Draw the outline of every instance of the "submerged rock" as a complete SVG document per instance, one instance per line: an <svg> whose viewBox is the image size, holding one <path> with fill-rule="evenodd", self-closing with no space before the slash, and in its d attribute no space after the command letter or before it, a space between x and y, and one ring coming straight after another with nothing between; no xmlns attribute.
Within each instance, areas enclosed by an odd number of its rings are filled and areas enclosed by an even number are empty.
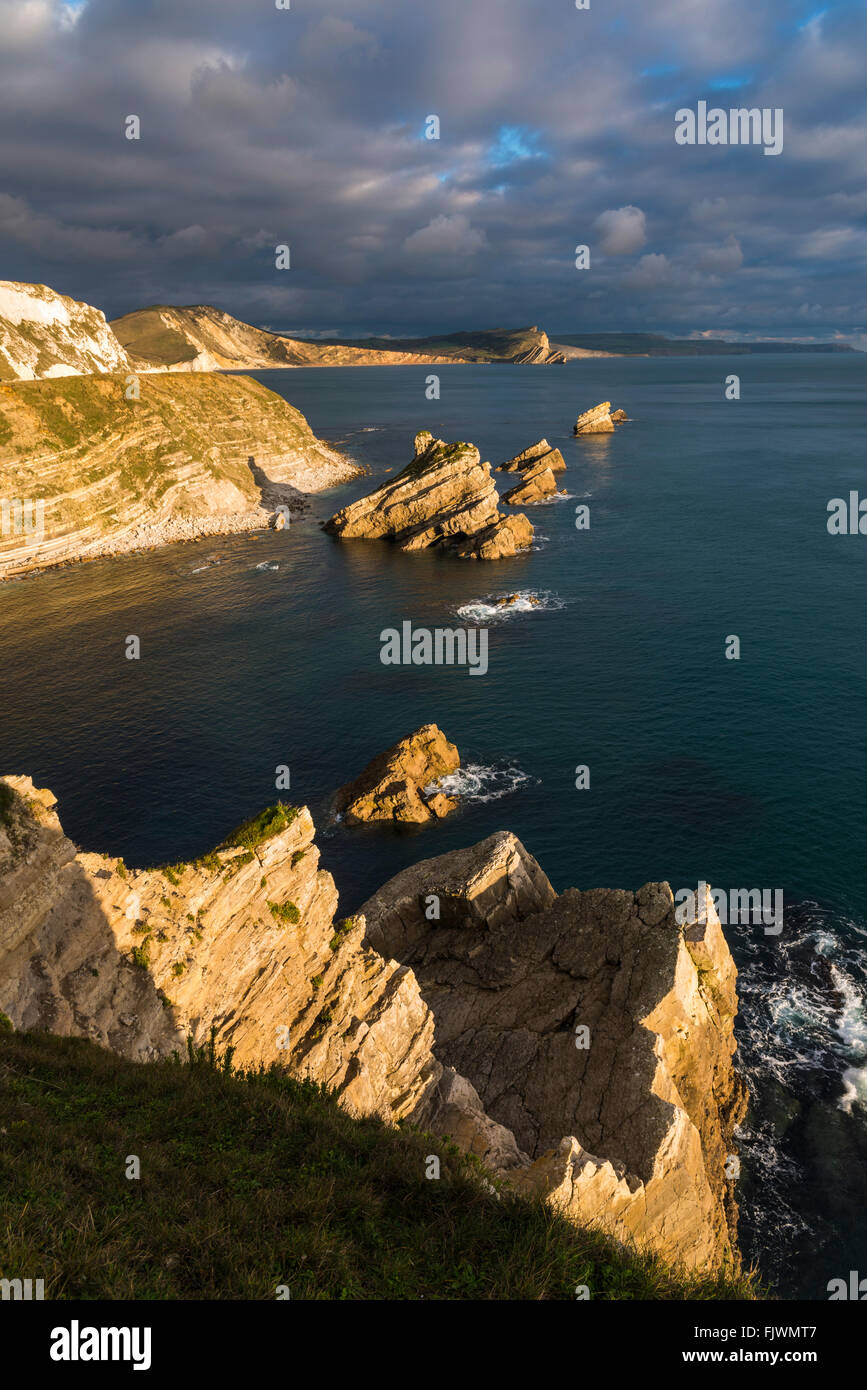
<svg viewBox="0 0 867 1390"><path fill-rule="evenodd" d="M445 816L457 806L457 800L436 791L426 794L425 789L460 767L460 757L457 749L435 724L427 724L374 759L355 780L342 788L336 795L335 808L349 824L381 820L420 823Z"/></svg>
<svg viewBox="0 0 867 1390"><path fill-rule="evenodd" d="M573 430L573 434L578 435L597 433L609 433L614 431L615 424L627 419L626 413L621 410L611 411L611 402L605 401L579 415Z"/></svg>
<svg viewBox="0 0 867 1390"><path fill-rule="evenodd" d="M448 444L423 431L415 437L415 458L395 477L369 495L340 510L325 523L325 530L343 539L390 539L405 551L442 547L463 558L494 559L511 556L532 544L533 526L525 516L506 516L498 511L499 499L488 463L482 463L476 446L462 442Z"/></svg>

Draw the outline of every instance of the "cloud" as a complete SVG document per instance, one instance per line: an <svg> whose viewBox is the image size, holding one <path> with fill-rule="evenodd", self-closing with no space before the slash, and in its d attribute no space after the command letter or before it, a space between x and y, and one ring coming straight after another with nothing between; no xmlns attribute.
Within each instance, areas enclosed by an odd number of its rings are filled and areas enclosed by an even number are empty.
<svg viewBox="0 0 867 1390"><path fill-rule="evenodd" d="M458 213L452 216L441 215L436 217L424 227L411 234L404 242L404 251L412 258L464 258L473 256L486 245L487 239L484 231L473 227L466 215Z"/></svg>
<svg viewBox="0 0 867 1390"><path fill-rule="evenodd" d="M646 219L643 210L633 206L626 206L613 210L606 210L596 220L594 226L602 234L600 249L608 255L621 255L630 254L640 249L646 242Z"/></svg>
<svg viewBox="0 0 867 1390"><path fill-rule="evenodd" d="M743 263L743 253L739 242L733 234L728 236L724 244L709 248L700 255L699 264L702 269L714 274L723 274L732 272L740 268Z"/></svg>
<svg viewBox="0 0 867 1390"><path fill-rule="evenodd" d="M326 12L300 4L285 12L262 0L191 0L142 6L142 0L0 0L0 122L16 136L0 144L0 253L6 277L49 282L116 315L148 302L212 302L244 318L350 332L410 333L536 321L551 333L640 328L684 334L710 323L740 334L803 333L805 304L815 337L865 331L866 97L862 74L867 35L866 7L826 3L821 17L793 13L790 0L728 0L724 8L683 0L631 1L617 33L567 4L544 6L514 0L440 0L434 8L392 0L330 0ZM786 150L776 161L742 149L675 146L674 111L707 95L713 82L748 80L734 103L785 108ZM588 273L575 274L573 248L584 241L600 252ZM292 271L275 272L274 245L287 240L292 246ZM417 138L430 112L441 116L441 140ZM124 140L124 117L141 116L142 140Z"/></svg>

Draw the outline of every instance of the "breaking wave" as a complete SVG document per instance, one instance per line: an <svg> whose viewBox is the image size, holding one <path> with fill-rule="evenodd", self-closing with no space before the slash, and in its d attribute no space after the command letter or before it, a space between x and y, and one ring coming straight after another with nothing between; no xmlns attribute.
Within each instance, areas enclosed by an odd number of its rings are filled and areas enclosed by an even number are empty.
<svg viewBox="0 0 867 1390"><path fill-rule="evenodd" d="M517 614L532 613L557 610L566 607L565 602L556 594L550 591L532 590L525 590L491 595L462 605L456 609L457 616L472 623L487 624L497 621L506 621ZM501 600L513 598L515 602L506 604Z"/></svg>
<svg viewBox="0 0 867 1390"><path fill-rule="evenodd" d="M504 761L489 765L470 763L424 788L426 795L438 791L465 801L488 803L509 795L524 786L535 784L539 781L513 763Z"/></svg>

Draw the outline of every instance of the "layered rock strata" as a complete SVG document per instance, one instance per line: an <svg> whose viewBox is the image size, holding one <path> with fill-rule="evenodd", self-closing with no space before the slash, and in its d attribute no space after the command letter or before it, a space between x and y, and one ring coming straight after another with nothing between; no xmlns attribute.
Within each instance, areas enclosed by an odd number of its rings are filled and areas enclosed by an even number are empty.
<svg viewBox="0 0 867 1390"><path fill-rule="evenodd" d="M507 516L499 512L499 498L488 463L482 463L476 446L461 442L448 444L423 431L415 436L415 457L398 475L370 494L340 510L325 523L325 530L341 539L389 539L405 552L438 547L468 559L496 559L512 556L531 545L534 527L521 513Z"/></svg>
<svg viewBox="0 0 867 1390"><path fill-rule="evenodd" d="M612 412L611 403L606 401L580 414L573 428L573 435L582 435L614 432L615 426L628 418L625 411L619 409Z"/></svg>
<svg viewBox="0 0 867 1390"><path fill-rule="evenodd" d="M594 1222L692 1268L713 1268L733 1260L736 1208L725 1172L744 1092L732 1068L735 973L709 894L694 921L678 924L667 884L649 884L636 894L614 890L555 893L539 865L514 836L502 831L472 848L425 861L391 880L354 918L337 921L334 880L321 866L307 809L273 807L196 862L134 871L114 857L79 852L63 833L52 796L23 776L0 779L0 1008L17 1027L87 1036L127 1057L146 1061L182 1050L187 1036L233 1048L239 1063L277 1063L335 1089L350 1109L450 1135L521 1191L541 1194L580 1222Z"/></svg>

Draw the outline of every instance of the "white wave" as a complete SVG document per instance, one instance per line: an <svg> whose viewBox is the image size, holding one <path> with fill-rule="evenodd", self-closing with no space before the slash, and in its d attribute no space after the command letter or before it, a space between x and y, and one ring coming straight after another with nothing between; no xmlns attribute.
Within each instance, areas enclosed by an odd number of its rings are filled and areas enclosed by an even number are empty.
<svg viewBox="0 0 867 1390"><path fill-rule="evenodd" d="M424 788L425 795L441 792L448 796L474 802L487 803L509 795L523 786L535 783L538 779L534 778L513 763L501 762L489 765L470 763Z"/></svg>
<svg viewBox="0 0 867 1390"><path fill-rule="evenodd" d="M558 610L566 606L564 601L556 594L550 591L532 590L523 590L490 595L483 599L474 600L455 609L458 616L466 621L482 624L497 621L505 621L518 614ZM505 604L498 600L514 598L516 602Z"/></svg>
<svg viewBox="0 0 867 1390"><path fill-rule="evenodd" d="M257 571L275 571L279 569L279 562L271 561L265 561L258 563L252 568Z"/></svg>

